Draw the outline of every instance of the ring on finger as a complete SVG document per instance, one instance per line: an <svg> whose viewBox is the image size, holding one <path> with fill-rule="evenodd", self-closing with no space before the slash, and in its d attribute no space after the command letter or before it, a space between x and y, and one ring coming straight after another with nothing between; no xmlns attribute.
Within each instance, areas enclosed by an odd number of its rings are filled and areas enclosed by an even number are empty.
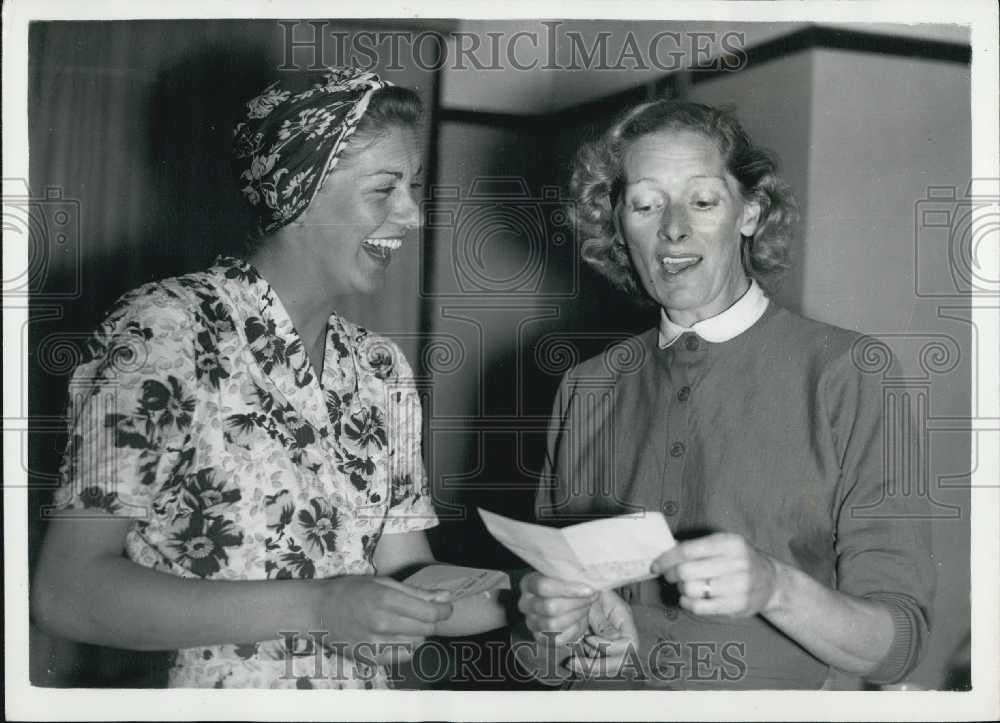
<svg viewBox="0 0 1000 723"><path fill-rule="evenodd" d="M706 600L712 599L711 582L711 578L706 578L704 584L704 589L702 594L702 598Z"/></svg>

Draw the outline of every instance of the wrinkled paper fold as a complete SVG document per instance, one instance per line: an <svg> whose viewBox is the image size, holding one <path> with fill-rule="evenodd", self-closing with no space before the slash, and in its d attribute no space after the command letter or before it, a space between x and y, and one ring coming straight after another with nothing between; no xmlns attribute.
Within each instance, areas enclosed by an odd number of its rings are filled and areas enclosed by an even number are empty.
<svg viewBox="0 0 1000 723"><path fill-rule="evenodd" d="M489 532L501 543L531 566L546 576L585 584L596 590L606 590L655 577L650 568L653 561L676 544L666 520L660 512L646 512L636 515L626 515L590 521L561 528L555 528L516 521L480 508L479 512Z"/></svg>

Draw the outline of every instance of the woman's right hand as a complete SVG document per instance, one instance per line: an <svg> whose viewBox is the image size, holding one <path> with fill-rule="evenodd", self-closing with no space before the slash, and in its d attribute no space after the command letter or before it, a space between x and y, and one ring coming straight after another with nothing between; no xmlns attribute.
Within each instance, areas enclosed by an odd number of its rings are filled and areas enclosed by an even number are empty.
<svg viewBox="0 0 1000 723"><path fill-rule="evenodd" d="M638 648L640 641L629 604L614 592L607 590L601 592L598 602L591 606L588 617L590 633L584 637L583 656L588 659L585 663L579 656L575 656L568 662L568 668L578 675L585 677L616 677L621 673L630 649L634 652Z"/></svg>
<svg viewBox="0 0 1000 723"><path fill-rule="evenodd" d="M346 645L345 654L352 659L356 657L380 664L403 662L410 659L415 648L429 636L435 634L438 623L448 619L452 613L451 595L446 591L426 591L388 578L357 575L347 575L322 581L316 615L321 629L329 632L328 641Z"/></svg>
<svg viewBox="0 0 1000 723"><path fill-rule="evenodd" d="M350 656L360 641L365 662L406 660L406 651L389 649L376 661L378 643L399 642L412 647L437 631L436 625L452 615L449 592L422 590L387 578L359 575L317 580L207 580L184 578L137 564L123 555L124 541L133 520L111 515L96 508L64 511L50 522L32 585L32 611L35 622L50 634L81 642L127 649L156 651L278 639L285 630L304 634L326 630L326 643L340 647Z"/></svg>
<svg viewBox="0 0 1000 723"><path fill-rule="evenodd" d="M579 583L572 583L544 576L537 572L531 572L523 578L520 585L521 592L517 607L525 616L526 624L538 640L539 635L554 636L551 641L557 645L574 643L582 637L588 628L588 613L592 605L598 598L598 593L587 586Z"/></svg>

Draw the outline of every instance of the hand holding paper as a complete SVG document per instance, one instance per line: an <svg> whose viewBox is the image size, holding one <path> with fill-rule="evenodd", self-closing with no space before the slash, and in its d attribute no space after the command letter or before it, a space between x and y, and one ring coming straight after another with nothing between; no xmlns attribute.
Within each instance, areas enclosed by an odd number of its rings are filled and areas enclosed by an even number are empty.
<svg viewBox="0 0 1000 723"><path fill-rule="evenodd" d="M426 590L444 590L450 592L452 600L457 600L468 596L487 593L499 589L510 589L509 575L500 571L437 564L426 566L406 579L407 584Z"/></svg>
<svg viewBox="0 0 1000 723"><path fill-rule="evenodd" d="M503 591L511 589L508 575L502 571L470 568L451 565L435 564L423 568L406 579L406 584L419 589L446 593L453 604L453 613L448 619L436 625L435 635L454 636L476 634L507 625L506 607L503 601Z"/></svg>
<svg viewBox="0 0 1000 723"><path fill-rule="evenodd" d="M523 578L518 608L525 614L525 625L537 641L556 646L555 658L566 661L566 670L581 675L616 676L628 650L639 644L629 605L610 590L614 588L657 576L651 570L653 561L676 544L664 517L658 512L596 520L558 529L519 522L479 509L487 528L499 541L537 570ZM536 649L533 654L518 655L523 666L538 673L537 663L549 657ZM592 661L586 664L576 658L579 650ZM574 646L583 637L583 647ZM561 676L555 672L556 683Z"/></svg>
<svg viewBox="0 0 1000 723"><path fill-rule="evenodd" d="M637 648L640 644L639 637L628 604L612 591L604 591L597 602L589 609L587 622L590 632L583 637L583 657L575 654L567 663L568 669L580 676L615 677L620 673L625 662L628 650Z"/></svg>

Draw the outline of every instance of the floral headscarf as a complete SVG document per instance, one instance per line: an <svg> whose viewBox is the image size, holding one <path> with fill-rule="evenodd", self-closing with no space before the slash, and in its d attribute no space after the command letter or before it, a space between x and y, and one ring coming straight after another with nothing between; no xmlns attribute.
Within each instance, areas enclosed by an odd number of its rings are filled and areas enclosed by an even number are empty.
<svg viewBox="0 0 1000 723"><path fill-rule="evenodd" d="M234 128L234 156L243 192L256 213L259 233L268 234L295 220L310 204L335 166L339 156L361 119L374 92L392 84L373 73L351 68L328 68L324 83L318 83L308 90L294 94L275 81L259 95L247 103L247 117Z"/></svg>

